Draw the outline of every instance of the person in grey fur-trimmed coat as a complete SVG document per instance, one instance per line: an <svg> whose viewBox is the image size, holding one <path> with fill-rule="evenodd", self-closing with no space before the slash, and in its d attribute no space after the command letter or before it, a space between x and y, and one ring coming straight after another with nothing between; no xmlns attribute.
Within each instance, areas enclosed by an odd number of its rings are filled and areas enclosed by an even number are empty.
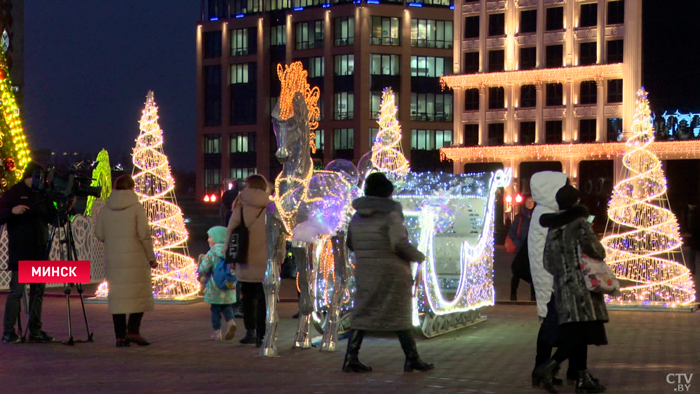
<svg viewBox="0 0 700 394"><path fill-rule="evenodd" d="M401 205L392 199L393 185L382 173L374 173L367 177L365 184L365 197L357 199L352 204L356 212L351 220L347 238L348 249L355 252L357 262L355 270L356 290L351 322L351 331L348 341L348 346L343 368L344 372L370 372L372 368L361 363L358 357L361 344L366 330L379 331L396 331L406 357L404 372L416 370L425 371L433 368L432 364L423 362L419 357L411 331L412 327L412 300L413 280L410 262L422 262L426 257L409 242L407 230L403 223L403 215Z"/></svg>
<svg viewBox="0 0 700 394"><path fill-rule="evenodd" d="M544 385L551 393L556 393L552 383L553 375L563 361L569 358L570 370L577 371L576 392L597 393L603 392L606 388L590 375L587 368L587 345L604 345L608 344L604 325L609 319L603 294L590 292L586 286L580 263L580 252L592 258L601 260L605 260L605 249L593 231L588 221L589 211L584 205L578 205L580 193L574 186L566 185L557 191L556 198L560 211L556 213L543 215L540 219L540 224L549 229L544 252L544 267L554 277L554 296L558 318L559 344L558 350L552 357L534 371Z"/></svg>

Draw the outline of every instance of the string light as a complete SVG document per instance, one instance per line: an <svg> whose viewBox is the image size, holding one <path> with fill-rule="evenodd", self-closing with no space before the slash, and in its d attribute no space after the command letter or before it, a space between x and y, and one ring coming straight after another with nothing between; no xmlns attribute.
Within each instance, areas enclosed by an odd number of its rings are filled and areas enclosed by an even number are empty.
<svg viewBox="0 0 700 394"><path fill-rule="evenodd" d="M280 119L286 120L294 115L293 104L294 94L299 93L303 95L308 109L310 135L309 135L312 154L316 152L316 134L312 131L317 129L319 124L317 120L320 116L320 110L317 104L320 96L320 89L317 87L311 88L307 80L308 72L304 70L302 62L297 61L289 65L282 66L282 64L277 64L277 74L282 86L279 101L280 115Z"/></svg>
<svg viewBox="0 0 700 394"><path fill-rule="evenodd" d="M601 241L606 249L606 262L620 279L634 283L621 289L622 296L608 301L613 303L673 307L684 306L695 302L696 298L693 280L689 269L673 257L680 257L682 261L682 241L676 216L668 208L667 185L660 159L649 149L654 141L654 133L646 90L640 89L637 94L635 114L631 128L632 135L625 145L625 153L622 159L624 178L614 187L608 210L609 221L606 230L606 237Z"/></svg>
<svg viewBox="0 0 700 394"><path fill-rule="evenodd" d="M91 186L101 186L101 194L99 198L104 201L107 201L111 193L112 189L111 169L108 152L104 149L100 151L97 157L97 167L93 170ZM85 212L85 216L88 216L92 214L92 208L95 198L94 196L88 196Z"/></svg>
<svg viewBox="0 0 700 394"><path fill-rule="evenodd" d="M15 169L7 168L5 175L5 181L2 189L9 188L20 180L23 171L27 164L31 159L23 128L23 123L20 117L20 112L12 86L4 50L0 56L0 94L3 118L0 122L0 146L5 148L5 158L13 158L15 165Z"/></svg>
<svg viewBox="0 0 700 394"><path fill-rule="evenodd" d="M400 124L396 117L397 111L394 94L391 88L385 88L382 95L382 101L380 107L380 112L378 120L379 128L375 141L372 147L372 162L377 171L389 174L393 180L399 179L405 176L410 170L409 164L403 153L401 140L402 136Z"/></svg>

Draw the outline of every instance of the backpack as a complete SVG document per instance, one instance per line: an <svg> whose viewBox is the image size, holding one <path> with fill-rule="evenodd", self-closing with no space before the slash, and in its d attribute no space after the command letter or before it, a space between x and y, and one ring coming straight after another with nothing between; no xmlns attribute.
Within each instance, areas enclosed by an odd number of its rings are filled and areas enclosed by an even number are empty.
<svg viewBox="0 0 700 394"><path fill-rule="evenodd" d="M236 264L242 264L246 263L249 235L248 228L245 223L243 210L243 206L241 203L241 223L235 228L234 228L228 241L226 252L226 263L231 265ZM256 218L256 221L265 209L263 208Z"/></svg>
<svg viewBox="0 0 700 394"><path fill-rule="evenodd" d="M218 262L215 265L210 275L209 280L214 280L214 284L221 290L230 290L235 289L237 281L236 275L232 273L233 271L232 265L226 262L224 258L220 258Z"/></svg>

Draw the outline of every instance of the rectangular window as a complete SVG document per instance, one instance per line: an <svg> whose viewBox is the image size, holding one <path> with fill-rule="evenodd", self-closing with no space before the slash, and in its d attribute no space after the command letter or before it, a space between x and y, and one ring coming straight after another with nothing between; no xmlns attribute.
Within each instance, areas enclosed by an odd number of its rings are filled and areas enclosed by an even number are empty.
<svg viewBox="0 0 700 394"><path fill-rule="evenodd" d="M204 172L205 190L208 192L216 192L220 190L221 186L221 169L205 169Z"/></svg>
<svg viewBox="0 0 700 394"><path fill-rule="evenodd" d="M563 139L562 126L562 121L556 120L558 121L545 121L545 143L552 144L561 143Z"/></svg>
<svg viewBox="0 0 700 394"><path fill-rule="evenodd" d="M237 133L231 134L230 141L230 153L241 153L256 152L255 140L256 142L256 137L255 133Z"/></svg>
<svg viewBox="0 0 700 394"><path fill-rule="evenodd" d="M597 85L595 81L582 81L580 87L580 104L597 104Z"/></svg>
<svg viewBox="0 0 700 394"><path fill-rule="evenodd" d="M448 49L453 47L453 21L448 21L415 19L411 19L411 46L416 47L438 48L443 49Z"/></svg>
<svg viewBox="0 0 700 394"><path fill-rule="evenodd" d="M349 76L354 74L354 57L353 53L348 55L337 55L334 57L335 63L335 75L340 76Z"/></svg>
<svg viewBox="0 0 700 394"><path fill-rule="evenodd" d="M292 1L290 0L269 0L265 2L268 11L271 11L288 9L292 8Z"/></svg>
<svg viewBox="0 0 700 394"><path fill-rule="evenodd" d="M205 126L221 126L222 101L221 98L222 91L221 70L221 65L215 66L205 66L204 71L205 87L204 85L205 107Z"/></svg>
<svg viewBox="0 0 700 394"><path fill-rule="evenodd" d="M208 134L204 136L204 154L221 154L221 138L220 134Z"/></svg>
<svg viewBox="0 0 700 394"><path fill-rule="evenodd" d="M324 41L324 36L323 21L312 21L308 22L302 22L296 23L296 49L299 50L303 49L322 48Z"/></svg>
<svg viewBox="0 0 700 394"><path fill-rule="evenodd" d="M416 93L411 93L411 120L424 121L434 121L445 122L452 121L453 108L452 95L450 94Z"/></svg>
<svg viewBox="0 0 700 394"><path fill-rule="evenodd" d="M248 39L248 29L237 29L235 30L231 30L230 34L231 46L231 56L240 56L249 54Z"/></svg>
<svg viewBox="0 0 700 394"><path fill-rule="evenodd" d="M528 48L520 48L519 59L520 64L519 65L519 70L528 70L535 69L537 60L536 55L536 47L530 47Z"/></svg>
<svg viewBox="0 0 700 394"><path fill-rule="evenodd" d="M624 59L623 52L624 48L624 44L623 40L612 40L607 42L607 63L622 63Z"/></svg>
<svg viewBox="0 0 700 394"><path fill-rule="evenodd" d="M488 145L495 146L504 145L504 123L492 123L488 125Z"/></svg>
<svg viewBox="0 0 700 394"><path fill-rule="evenodd" d="M519 139L519 143L523 145L527 145L534 144L536 139L536 122L520 122Z"/></svg>
<svg viewBox="0 0 700 394"><path fill-rule="evenodd" d="M471 89L465 89L465 111L474 110L479 110L479 104L480 96L478 87Z"/></svg>
<svg viewBox="0 0 700 394"><path fill-rule="evenodd" d="M503 109L505 106L504 91L504 87L489 87L489 109Z"/></svg>
<svg viewBox="0 0 700 394"><path fill-rule="evenodd" d="M612 1L608 2L608 12L607 23L608 25L615 24L619 24L624 23L624 0L620 0L618 1Z"/></svg>
<svg viewBox="0 0 700 394"><path fill-rule="evenodd" d="M498 14L489 14L489 25L488 27L489 31L489 36L500 36L505 35L505 13L500 13Z"/></svg>
<svg viewBox="0 0 700 394"><path fill-rule="evenodd" d="M622 118L608 118L607 121L607 142L617 142L622 140Z"/></svg>
<svg viewBox="0 0 700 394"><path fill-rule="evenodd" d="M452 58L416 56L411 56L411 77L441 77L444 75L449 74L449 68L452 62Z"/></svg>
<svg viewBox="0 0 700 394"><path fill-rule="evenodd" d="M380 112L382 93L381 91L371 91L370 94L370 119L377 120ZM399 95L395 95L395 104L397 108L397 117L398 115L398 108L399 106L398 101Z"/></svg>
<svg viewBox="0 0 700 394"><path fill-rule="evenodd" d="M597 25L597 3L592 3L588 4L582 4L581 7L579 23L579 27L589 27Z"/></svg>
<svg viewBox="0 0 700 394"><path fill-rule="evenodd" d="M277 26L272 26L270 29L271 34L270 41L270 46L282 46L286 45L286 25L279 25Z"/></svg>
<svg viewBox="0 0 700 394"><path fill-rule="evenodd" d="M546 84L546 106L559 106L563 105L563 85L560 83L555 83L551 84Z"/></svg>
<svg viewBox="0 0 700 394"><path fill-rule="evenodd" d="M546 47L546 68L558 68L563 67L563 45L552 45Z"/></svg>
<svg viewBox="0 0 700 394"><path fill-rule="evenodd" d="M316 136L315 140L317 152L319 151L323 151L325 147L325 135L324 130L320 130L318 129L314 131Z"/></svg>
<svg viewBox="0 0 700 394"><path fill-rule="evenodd" d="M354 149L354 129L346 129L334 129L334 139L333 137L334 150L350 150Z"/></svg>
<svg viewBox="0 0 700 394"><path fill-rule="evenodd" d="M579 141L583 143L590 143L596 141L596 119L582 119L579 123Z"/></svg>
<svg viewBox="0 0 700 394"><path fill-rule="evenodd" d="M230 17L240 14L247 14L258 13L263 11L263 4L261 0L232 0L229 9L229 13Z"/></svg>
<svg viewBox="0 0 700 394"><path fill-rule="evenodd" d="M554 7L552 8L548 8L546 12L546 31L559 30L563 30L563 7Z"/></svg>
<svg viewBox="0 0 700 394"><path fill-rule="evenodd" d="M294 0L293 3L294 8L301 7L316 7L324 5L330 5L330 0Z"/></svg>
<svg viewBox="0 0 700 394"><path fill-rule="evenodd" d="M376 137L378 133L379 128L370 128L369 136L370 140L370 146L371 148L374 144L376 140Z"/></svg>
<svg viewBox="0 0 700 394"><path fill-rule="evenodd" d="M204 32L204 58L216 58L221 57L222 53L222 35L221 31L215 31L211 32Z"/></svg>
<svg viewBox="0 0 700 394"><path fill-rule="evenodd" d="M505 71L504 54L504 50L490 50L489 53L489 72Z"/></svg>
<svg viewBox="0 0 700 394"><path fill-rule="evenodd" d="M244 179L251 175L253 175L257 174L257 169L255 168L231 168L230 172L231 176L229 177L236 179Z"/></svg>
<svg viewBox="0 0 700 394"><path fill-rule="evenodd" d="M249 83L249 72L248 74L249 66L247 62L243 64L235 64L231 65L231 73L230 78L231 84L245 84Z"/></svg>
<svg viewBox="0 0 700 394"><path fill-rule="evenodd" d="M479 16L471 16L469 17L465 17L464 37L465 39L474 38L479 38L480 32L479 20Z"/></svg>
<svg viewBox="0 0 700 394"><path fill-rule="evenodd" d="M400 18L393 18L376 16L372 16L371 23L371 43L374 45L383 45L396 46L400 45Z"/></svg>
<svg viewBox="0 0 700 394"><path fill-rule="evenodd" d="M354 17L340 17L334 19L334 46L345 46L354 45L354 32L355 26Z"/></svg>
<svg viewBox="0 0 700 394"><path fill-rule="evenodd" d="M370 54L370 75L390 75L394 76L399 75L400 69L400 55L395 55Z"/></svg>
<svg viewBox="0 0 700 394"><path fill-rule="evenodd" d="M621 103L623 99L623 79L617 79L613 80L608 80L608 88L607 103Z"/></svg>
<svg viewBox="0 0 700 394"><path fill-rule="evenodd" d="M579 60L579 65L584 66L589 65L593 65L597 63L597 42L589 42L580 44Z"/></svg>
<svg viewBox="0 0 700 394"><path fill-rule="evenodd" d="M324 77L325 73L325 59L322 57L312 57L307 59L308 63L308 77L313 78Z"/></svg>
<svg viewBox="0 0 700 394"><path fill-rule="evenodd" d="M478 73L480 68L480 63L479 52L468 52L464 54L463 70L461 71L466 74Z"/></svg>
<svg viewBox="0 0 700 394"><path fill-rule="evenodd" d="M537 9L531 10L521 11L520 18L519 33L535 33L537 29Z"/></svg>
<svg viewBox="0 0 700 394"><path fill-rule="evenodd" d="M536 107L536 90L537 90L535 85L521 85L520 106L522 108Z"/></svg>
<svg viewBox="0 0 700 394"><path fill-rule="evenodd" d="M434 130L412 129L411 132L411 150L438 150L444 147L452 146L452 130Z"/></svg>
<svg viewBox="0 0 700 394"><path fill-rule="evenodd" d="M464 124L464 146L477 146L479 143L479 124Z"/></svg>
<svg viewBox="0 0 700 394"><path fill-rule="evenodd" d="M334 120L349 120L354 119L354 94L351 92L341 92L335 94L335 113Z"/></svg>

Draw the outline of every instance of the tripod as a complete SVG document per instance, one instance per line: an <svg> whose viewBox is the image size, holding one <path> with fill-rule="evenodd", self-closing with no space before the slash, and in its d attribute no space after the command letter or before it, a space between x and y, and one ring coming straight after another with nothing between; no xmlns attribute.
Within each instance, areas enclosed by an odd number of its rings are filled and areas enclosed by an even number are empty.
<svg viewBox="0 0 700 394"><path fill-rule="evenodd" d="M90 329L85 307L83 295L83 288L81 283L64 283L64 287L63 291L66 297L67 309L68 333L69 339L61 343L72 346L76 343L93 342L93 334ZM46 256L48 257L52 247L54 239L58 234L59 240L59 248L61 258L67 261L76 261L78 257L73 236L71 222L68 212L64 204L59 203L57 212L54 217L53 225L46 249ZM84 319L88 336L87 340L83 341L75 341L73 337L71 316L70 297L72 286L75 286L79 295ZM29 325L27 325L22 339L26 338ZM31 316L33 305L30 305L29 312L29 316Z"/></svg>

